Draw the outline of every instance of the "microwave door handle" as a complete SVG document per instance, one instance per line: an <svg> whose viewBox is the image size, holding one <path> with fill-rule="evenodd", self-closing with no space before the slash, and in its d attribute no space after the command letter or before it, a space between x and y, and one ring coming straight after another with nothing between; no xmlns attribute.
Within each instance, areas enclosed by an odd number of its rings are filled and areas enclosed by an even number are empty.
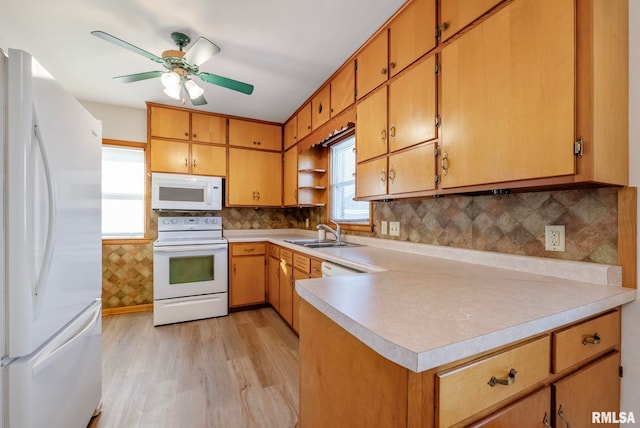
<svg viewBox="0 0 640 428"><path fill-rule="evenodd" d="M34 136L42 158L46 182L49 206L48 213L48 225L43 260L39 270L34 290L34 296L39 296L43 291L48 277L53 256L53 249L55 241L56 207L56 202L54 180L39 124L35 103L33 107ZM36 302L36 309L40 305Z"/></svg>
<svg viewBox="0 0 640 428"><path fill-rule="evenodd" d="M225 244L218 244L208 245L205 244L201 245L185 245L163 246L159 246L154 247L154 252L163 253L174 253L192 251L204 251L221 250L225 250L229 247Z"/></svg>

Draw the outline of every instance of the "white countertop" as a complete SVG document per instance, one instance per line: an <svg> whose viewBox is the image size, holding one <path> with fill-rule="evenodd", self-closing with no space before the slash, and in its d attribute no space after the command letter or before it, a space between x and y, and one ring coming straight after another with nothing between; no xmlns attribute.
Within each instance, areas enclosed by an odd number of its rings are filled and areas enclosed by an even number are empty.
<svg viewBox="0 0 640 428"><path fill-rule="evenodd" d="M617 266L510 255L369 238L347 237L351 241L367 244L361 247L310 249L283 241L295 237L316 237L315 232L283 230L235 231L224 231L229 242L267 241L366 272L358 275L297 281L296 289L301 297L381 355L415 372L419 372L544 332L635 300L637 290L620 287L621 268Z"/></svg>

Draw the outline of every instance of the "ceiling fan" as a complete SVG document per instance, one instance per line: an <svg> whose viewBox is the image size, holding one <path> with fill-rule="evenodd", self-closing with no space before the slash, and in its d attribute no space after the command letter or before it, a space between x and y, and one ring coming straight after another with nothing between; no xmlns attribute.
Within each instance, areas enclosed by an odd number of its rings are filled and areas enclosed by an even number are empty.
<svg viewBox="0 0 640 428"><path fill-rule="evenodd" d="M171 37L180 50L171 49L163 52L161 57L155 55L105 32L101 31L92 31L91 34L102 39L146 57L151 60L164 66L168 71L153 71L114 77L114 79L127 83L159 77L165 87L164 92L171 97L178 100L182 98L182 103L185 103L184 93L188 97L193 105L199 106L207 103L203 95L204 91L188 76L197 76L205 82L213 84L246 94L252 94L254 87L252 85L199 70L199 66L207 61L220 51L219 47L202 36L185 52L183 50L191 41L187 35L179 32L171 32Z"/></svg>

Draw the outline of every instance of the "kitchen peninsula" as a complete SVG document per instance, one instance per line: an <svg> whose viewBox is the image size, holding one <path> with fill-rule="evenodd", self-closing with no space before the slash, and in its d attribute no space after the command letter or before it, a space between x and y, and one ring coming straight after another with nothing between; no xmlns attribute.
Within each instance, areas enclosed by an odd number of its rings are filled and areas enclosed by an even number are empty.
<svg viewBox="0 0 640 428"><path fill-rule="evenodd" d="M526 417L549 421L558 415L552 408L550 395L556 394L555 404L560 402L563 385L575 379L600 379L591 372L616 369L613 381L618 382L620 322L618 307L635 299L636 290L622 287L620 267L599 264L570 262L395 242L382 248L375 239L351 238L367 246L310 250L285 242L286 235L264 235L254 232L229 236L230 242L266 240L272 244L368 272L359 275L298 281L295 288L303 301L300 306L301 424L306 427L341 421L341 427L356 424L383 426L457 426L499 416L515 407ZM566 413L572 412L570 404L565 404ZM612 397L618 407L620 398Z"/></svg>

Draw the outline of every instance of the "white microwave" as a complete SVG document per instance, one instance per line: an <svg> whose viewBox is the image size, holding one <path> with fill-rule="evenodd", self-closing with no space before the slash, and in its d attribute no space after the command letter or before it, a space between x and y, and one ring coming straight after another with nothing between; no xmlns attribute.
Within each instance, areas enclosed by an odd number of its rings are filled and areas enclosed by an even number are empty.
<svg viewBox="0 0 640 428"><path fill-rule="evenodd" d="M152 173L152 209L157 210L192 211L219 211L222 207L222 178L218 177L201 176L180 174Z"/></svg>

